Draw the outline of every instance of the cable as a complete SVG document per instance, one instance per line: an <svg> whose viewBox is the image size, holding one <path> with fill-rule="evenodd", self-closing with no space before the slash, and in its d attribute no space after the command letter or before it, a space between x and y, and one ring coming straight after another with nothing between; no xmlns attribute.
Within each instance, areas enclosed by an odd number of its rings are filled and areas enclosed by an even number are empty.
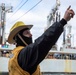
<svg viewBox="0 0 76 75"><path fill-rule="evenodd" d="M22 15L22 16L15 20L15 21L19 19L21 18L34 8L43 0L41 0L30 9ZM14 21L10 23L10 24L14 22Z"/></svg>
<svg viewBox="0 0 76 75"><path fill-rule="evenodd" d="M15 13L11 16L10 16L8 20L16 13L19 12L17 11L29 1L27 0L15 11ZM20 1L22 2L24 0Z"/></svg>
<svg viewBox="0 0 76 75"><path fill-rule="evenodd" d="M19 5L24 1L22 0L21 1L14 10L16 10Z"/></svg>

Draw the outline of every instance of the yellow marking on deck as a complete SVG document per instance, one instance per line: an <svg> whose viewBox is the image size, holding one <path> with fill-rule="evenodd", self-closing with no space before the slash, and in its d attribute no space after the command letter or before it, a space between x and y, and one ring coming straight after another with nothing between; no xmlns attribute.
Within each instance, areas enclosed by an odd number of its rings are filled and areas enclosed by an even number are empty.
<svg viewBox="0 0 76 75"><path fill-rule="evenodd" d="M65 73L69 73L69 75L72 71L72 64L71 60L67 59L65 61Z"/></svg>

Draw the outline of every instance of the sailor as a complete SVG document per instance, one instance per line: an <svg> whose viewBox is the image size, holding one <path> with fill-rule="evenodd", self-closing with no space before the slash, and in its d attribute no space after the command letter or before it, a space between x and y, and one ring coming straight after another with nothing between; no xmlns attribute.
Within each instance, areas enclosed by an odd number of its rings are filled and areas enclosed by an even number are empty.
<svg viewBox="0 0 76 75"><path fill-rule="evenodd" d="M61 22L56 22L45 31L41 36L36 39L34 43L32 41L32 35L30 31L30 29L31 29L33 25L29 25L25 24L21 21L16 22L10 30L10 33L8 37L8 42L11 44L16 43L16 47L12 52L13 56L10 58L8 67L9 71L9 75L41 75L39 64L40 64L47 54L52 47L57 41L59 37L63 31L63 28L65 24L67 24L68 21L72 18L73 18L74 14L75 14L73 10L69 8L68 8L65 13L63 18L59 21ZM70 15L71 13L71 17Z"/></svg>

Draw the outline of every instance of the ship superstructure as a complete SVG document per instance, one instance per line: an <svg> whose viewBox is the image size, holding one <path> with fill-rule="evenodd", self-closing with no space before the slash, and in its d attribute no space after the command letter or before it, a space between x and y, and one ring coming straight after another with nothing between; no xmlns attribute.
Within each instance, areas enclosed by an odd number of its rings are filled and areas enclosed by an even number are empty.
<svg viewBox="0 0 76 75"><path fill-rule="evenodd" d="M40 66L41 66L41 70L43 74L44 75L76 75L76 66L75 68L76 60L76 47L72 47L71 39L72 37L71 30L72 26L68 24L64 27L63 38L63 44L62 48L61 46L59 51L57 48L57 44L54 45L45 58L41 63ZM50 13L47 18L48 18L47 21L47 28L53 24L51 23L57 22L55 21L60 21L60 13L58 12L58 8L60 5L60 1L59 0L55 0L57 1L55 6Z"/></svg>

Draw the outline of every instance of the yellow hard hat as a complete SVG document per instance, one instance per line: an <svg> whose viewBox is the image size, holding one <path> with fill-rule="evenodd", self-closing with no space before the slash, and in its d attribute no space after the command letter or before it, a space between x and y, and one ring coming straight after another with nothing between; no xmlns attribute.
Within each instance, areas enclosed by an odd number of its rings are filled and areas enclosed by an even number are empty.
<svg viewBox="0 0 76 75"><path fill-rule="evenodd" d="M13 39L16 34L23 29L29 28L30 29L31 29L33 25L26 25L21 21L17 21L19 22L16 22L10 30L9 36L8 37L8 41L7 39L8 43L10 43L11 44L15 42L14 39Z"/></svg>

